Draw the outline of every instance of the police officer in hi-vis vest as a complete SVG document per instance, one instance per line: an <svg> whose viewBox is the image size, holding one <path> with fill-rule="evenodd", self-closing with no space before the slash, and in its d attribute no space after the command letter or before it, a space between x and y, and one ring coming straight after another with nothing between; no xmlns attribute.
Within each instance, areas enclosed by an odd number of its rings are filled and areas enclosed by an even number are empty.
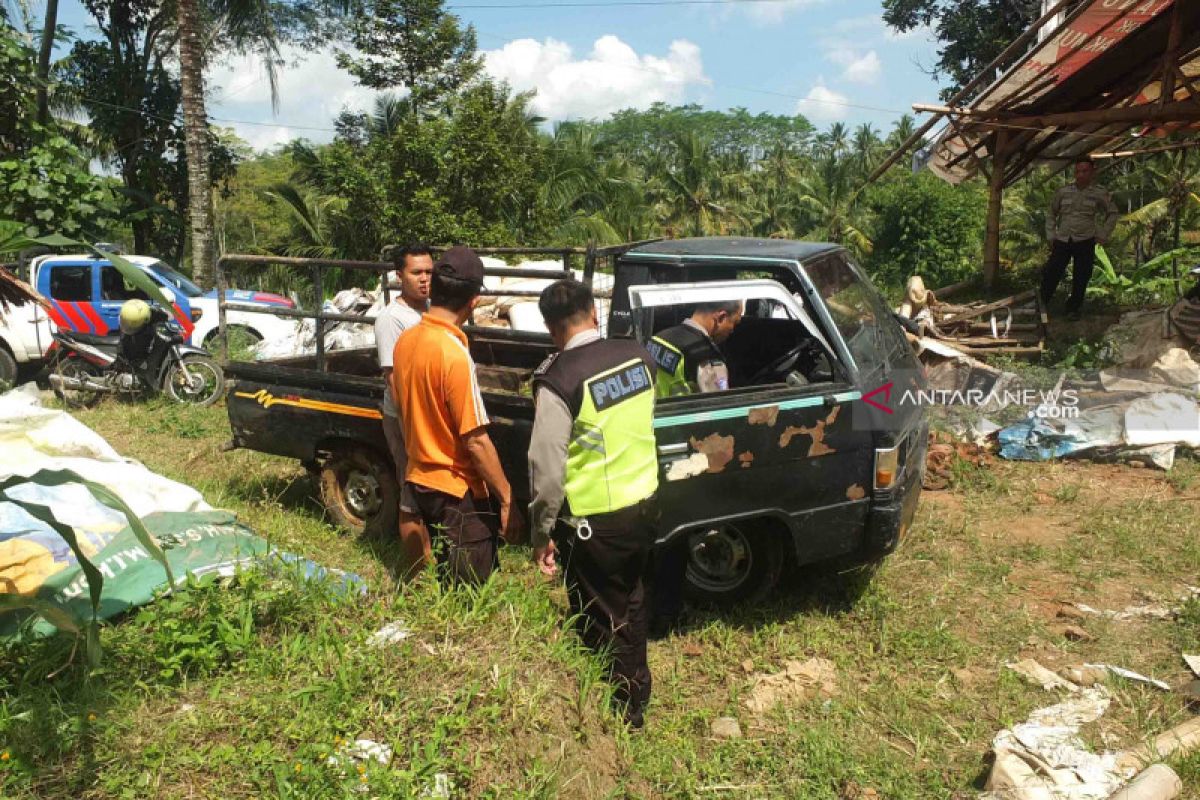
<svg viewBox="0 0 1200 800"><path fill-rule="evenodd" d="M529 453L531 484L530 527L536 564L549 576L561 562L570 605L580 637L591 650L611 652L611 676L620 708L630 726L641 727L652 684L647 659L643 574L653 534L650 518L651 501L659 483L653 423L653 363L644 348L634 340L604 340L598 330L593 296L589 286L574 280L559 280L544 289L538 305L558 350L533 373L536 411Z"/></svg>
<svg viewBox="0 0 1200 800"><path fill-rule="evenodd" d="M698 305L691 316L682 323L662 331L652 337L647 347L656 363L657 369L655 386L657 397L665 397L725 390L729 388L728 368L717 345L726 340L741 320L744 307L743 301L724 301Z"/></svg>
<svg viewBox="0 0 1200 800"><path fill-rule="evenodd" d="M655 386L656 395L661 398L729 389L728 367L717 345L727 339L742 319L745 304L741 301L724 301L697 305L690 317L680 324L664 330L651 338L648 348L657 366ZM652 638L662 638L683 622L683 593L687 560L686 538L654 551L650 561L647 581L650 598L649 632Z"/></svg>

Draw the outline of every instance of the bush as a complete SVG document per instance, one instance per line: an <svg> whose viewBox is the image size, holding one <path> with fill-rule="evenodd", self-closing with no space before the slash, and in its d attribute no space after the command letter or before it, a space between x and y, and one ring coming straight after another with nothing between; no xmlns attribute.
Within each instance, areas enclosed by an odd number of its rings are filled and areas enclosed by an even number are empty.
<svg viewBox="0 0 1200 800"><path fill-rule="evenodd" d="M881 185L869 195L868 201L877 216L873 251L867 261L868 269L884 283L901 283L913 274L920 274L928 287L934 288L967 278L978 272L981 262L987 202L981 189L973 184L951 186L926 171Z"/></svg>

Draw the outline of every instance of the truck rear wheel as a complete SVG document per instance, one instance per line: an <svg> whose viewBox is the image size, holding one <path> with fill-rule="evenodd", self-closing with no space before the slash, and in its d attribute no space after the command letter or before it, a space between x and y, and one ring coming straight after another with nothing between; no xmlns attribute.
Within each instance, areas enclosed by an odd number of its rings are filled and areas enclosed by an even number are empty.
<svg viewBox="0 0 1200 800"><path fill-rule="evenodd" d="M320 495L323 504L335 522L353 533L384 537L394 534L398 529L399 488L390 465L383 456L365 447L348 445L334 449L317 470Z"/></svg>
<svg viewBox="0 0 1200 800"><path fill-rule="evenodd" d="M686 588L689 598L698 603L725 606L762 599L777 585L786 563L786 531L779 525L767 520L747 520L693 532L687 535L688 560L686 570Z"/></svg>

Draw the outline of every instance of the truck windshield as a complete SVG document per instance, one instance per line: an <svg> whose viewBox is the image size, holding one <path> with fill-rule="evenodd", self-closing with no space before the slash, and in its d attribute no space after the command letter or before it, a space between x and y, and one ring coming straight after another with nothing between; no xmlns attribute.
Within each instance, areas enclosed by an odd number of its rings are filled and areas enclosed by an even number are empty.
<svg viewBox="0 0 1200 800"><path fill-rule="evenodd" d="M873 288L859 278L844 255L840 253L810 264L805 264L804 268L827 307L835 325L846 342L853 358L860 367L870 369L883 361L883 323L887 318L887 310Z"/></svg>
<svg viewBox="0 0 1200 800"><path fill-rule="evenodd" d="M204 292L186 277L171 268L161 261L157 261L149 264L149 269L157 276L190 298L202 296Z"/></svg>

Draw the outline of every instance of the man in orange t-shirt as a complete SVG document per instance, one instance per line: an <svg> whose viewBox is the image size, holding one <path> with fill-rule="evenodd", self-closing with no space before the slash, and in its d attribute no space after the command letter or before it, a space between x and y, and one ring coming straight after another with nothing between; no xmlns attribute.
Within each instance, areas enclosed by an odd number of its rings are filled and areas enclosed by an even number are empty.
<svg viewBox="0 0 1200 800"><path fill-rule="evenodd" d="M484 582L495 566L499 530L507 541L516 541L524 524L519 511L512 506L512 491L487 430L488 420L462 326L477 303L483 282L484 266L473 250L459 245L446 251L434 266L430 291L430 307L419 324L407 330L395 344L391 382L393 396L399 407L408 459L405 479L412 490L420 514L429 532L441 567L456 581Z"/></svg>

